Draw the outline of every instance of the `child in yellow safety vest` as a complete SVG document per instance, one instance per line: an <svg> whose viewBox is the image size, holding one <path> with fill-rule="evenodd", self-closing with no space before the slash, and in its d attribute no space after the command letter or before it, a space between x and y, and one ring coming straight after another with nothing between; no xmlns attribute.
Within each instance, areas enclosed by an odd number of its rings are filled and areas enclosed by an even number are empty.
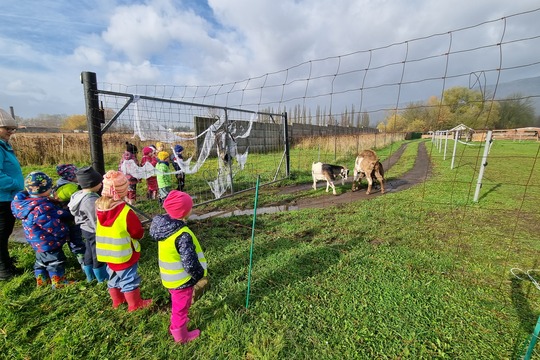
<svg viewBox="0 0 540 360"><path fill-rule="evenodd" d="M171 295L172 306L171 317L171 322L169 330L176 342L186 343L197 338L201 334L198 329L188 331L187 326L189 321L188 314L193 298L194 288L207 281L207 262L201 247L196 236L186 225L186 220L191 213L193 204L192 198L186 193L176 190L172 190L164 201L163 206L168 214L155 216L150 227L150 234L158 243L159 266L162 283Z"/></svg>
<svg viewBox="0 0 540 360"><path fill-rule="evenodd" d="M127 301L129 312L148 306L152 303L152 299L145 300L141 299L140 292L141 278L138 273L138 264L141 248L139 241L144 236L144 228L136 214L124 200L128 190L128 180L122 172L111 170L103 176L103 186L101 196L96 202L96 213L97 217L96 228L96 248L97 260L106 263L109 276L108 285L108 290L113 302L113 308L116 308Z"/></svg>

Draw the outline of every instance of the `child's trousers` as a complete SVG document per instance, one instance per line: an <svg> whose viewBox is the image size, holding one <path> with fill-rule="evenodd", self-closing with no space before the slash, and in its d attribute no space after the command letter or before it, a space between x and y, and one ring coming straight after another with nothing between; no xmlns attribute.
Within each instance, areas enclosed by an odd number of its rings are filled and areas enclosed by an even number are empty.
<svg viewBox="0 0 540 360"><path fill-rule="evenodd" d="M171 296L172 304L171 321L170 330L179 329L189 321L188 316L189 309L192 303L193 287L181 289L169 289Z"/></svg>
<svg viewBox="0 0 540 360"><path fill-rule="evenodd" d="M140 287L141 282L141 278L138 272L138 263L134 263L131 267L120 271L115 271L107 267L107 271L109 275L108 288L118 288L124 293L133 291Z"/></svg>
<svg viewBox="0 0 540 360"><path fill-rule="evenodd" d="M69 283L65 278L65 267L66 257L61 247L59 250L44 252L35 252L36 260L34 266L35 278L38 286L44 285L52 282L53 288L60 287Z"/></svg>

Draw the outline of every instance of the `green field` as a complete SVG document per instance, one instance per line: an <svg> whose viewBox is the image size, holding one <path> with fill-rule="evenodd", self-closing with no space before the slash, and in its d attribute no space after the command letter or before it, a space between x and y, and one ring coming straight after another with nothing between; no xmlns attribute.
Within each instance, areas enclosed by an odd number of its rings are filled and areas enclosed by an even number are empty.
<svg viewBox="0 0 540 360"><path fill-rule="evenodd" d="M11 243L11 250L27 273L0 285L0 355L7 359L515 359L522 351L540 313L540 292L531 281L520 280L510 273L511 268L537 269L540 250L540 211L540 144L533 142L496 142L491 147L479 201L472 202L483 151L481 146L458 145L454 169L450 169L450 157L445 160L430 142L426 142L432 163L432 174L426 181L405 191L386 194L369 200L320 209L309 209L257 216L249 306L245 308L253 216L218 218L190 222L190 226L201 242L209 263L211 288L190 310L190 328L200 327L201 337L185 345L175 344L168 332L170 306L169 295L160 282L157 260L157 245L147 235L142 241L143 250L139 268L142 276L142 294L155 300L151 307L130 314L125 307L113 311L105 284L87 284L73 257L69 257L68 276L81 281L63 289L36 288L32 270L34 254L28 245ZM413 141L389 174L394 180L411 169L418 142ZM260 190L259 203L264 206L287 201L287 195L277 195L275 186ZM250 208L255 197L252 192L221 203L222 208ZM309 183L309 171L298 173L286 183ZM322 192L306 191L294 196L332 196ZM389 150L380 149L381 158L388 156ZM351 191L347 184L340 191Z"/></svg>

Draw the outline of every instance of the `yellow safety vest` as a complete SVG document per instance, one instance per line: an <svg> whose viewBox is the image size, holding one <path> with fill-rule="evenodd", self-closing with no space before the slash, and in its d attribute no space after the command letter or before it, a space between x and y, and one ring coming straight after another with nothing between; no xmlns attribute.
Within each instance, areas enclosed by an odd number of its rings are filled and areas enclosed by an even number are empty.
<svg viewBox="0 0 540 360"><path fill-rule="evenodd" d="M141 248L139 241L135 239L132 239L127 229L127 215L130 210L129 206L125 205L121 212L110 227L102 226L98 220L96 223L96 248L97 260L103 262L115 264L121 264L129 261L133 253L133 247L136 252L140 252Z"/></svg>
<svg viewBox="0 0 540 360"><path fill-rule="evenodd" d="M181 258L176 248L175 243L176 238L185 232L189 233L191 235L198 257L200 263L204 269L204 276L207 276L207 264L205 256L199 243L197 238L191 230L186 225L179 230L167 238L158 242L158 252L160 273L163 285L169 289L175 289L188 282L192 277L183 269Z"/></svg>

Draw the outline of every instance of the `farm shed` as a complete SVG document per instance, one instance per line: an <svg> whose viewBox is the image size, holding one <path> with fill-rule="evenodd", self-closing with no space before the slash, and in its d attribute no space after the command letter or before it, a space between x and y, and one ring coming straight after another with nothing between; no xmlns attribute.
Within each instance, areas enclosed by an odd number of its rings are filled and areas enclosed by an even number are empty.
<svg viewBox="0 0 540 360"><path fill-rule="evenodd" d="M450 134L452 134L452 138L456 138L455 137L454 133L459 132L458 139L459 141L463 136L465 137L465 141L471 141L475 132L475 130L463 124L461 124L447 131Z"/></svg>

